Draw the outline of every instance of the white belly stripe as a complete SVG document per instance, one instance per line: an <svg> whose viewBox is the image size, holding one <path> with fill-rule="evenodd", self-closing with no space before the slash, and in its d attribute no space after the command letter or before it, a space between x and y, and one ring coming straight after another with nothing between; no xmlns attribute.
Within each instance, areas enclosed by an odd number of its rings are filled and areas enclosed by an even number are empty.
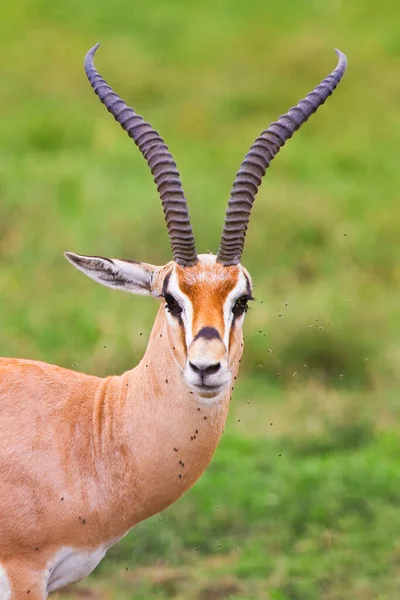
<svg viewBox="0 0 400 600"><path fill-rule="evenodd" d="M0 563L0 600L11 600L11 588L10 583L5 570Z"/></svg>
<svg viewBox="0 0 400 600"><path fill-rule="evenodd" d="M67 585L78 581L90 574L101 561L111 544L107 544L91 552L83 552L73 548L65 547L61 548L51 560L47 567L49 573L47 587L47 591L50 592L60 589ZM4 599L0 594L0 600Z"/></svg>

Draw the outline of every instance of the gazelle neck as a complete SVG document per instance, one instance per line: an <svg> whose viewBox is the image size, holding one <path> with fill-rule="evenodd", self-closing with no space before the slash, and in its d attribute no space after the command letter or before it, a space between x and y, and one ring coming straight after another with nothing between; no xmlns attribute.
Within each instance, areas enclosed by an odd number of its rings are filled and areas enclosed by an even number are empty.
<svg viewBox="0 0 400 600"><path fill-rule="evenodd" d="M120 442L126 447L135 499L135 511L132 524L160 511L180 497L201 475L209 463L223 432L228 409L231 391L230 385L214 402L208 403L189 390L180 368L176 363L169 345L165 323L165 311L161 306L156 318L145 355L137 367L118 378L120 385L119 397L123 399L120 405L119 434Z"/></svg>

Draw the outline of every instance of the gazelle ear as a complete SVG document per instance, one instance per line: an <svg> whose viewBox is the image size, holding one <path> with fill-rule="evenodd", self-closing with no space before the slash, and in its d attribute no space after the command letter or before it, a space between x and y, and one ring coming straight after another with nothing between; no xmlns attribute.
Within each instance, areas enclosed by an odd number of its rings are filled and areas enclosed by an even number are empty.
<svg viewBox="0 0 400 600"><path fill-rule="evenodd" d="M145 263L93 256L80 255L66 251L65 256L71 264L84 273L92 279L105 286L116 289L121 289L136 294L151 295L152 291L151 287L153 274L157 270L156 266Z"/></svg>

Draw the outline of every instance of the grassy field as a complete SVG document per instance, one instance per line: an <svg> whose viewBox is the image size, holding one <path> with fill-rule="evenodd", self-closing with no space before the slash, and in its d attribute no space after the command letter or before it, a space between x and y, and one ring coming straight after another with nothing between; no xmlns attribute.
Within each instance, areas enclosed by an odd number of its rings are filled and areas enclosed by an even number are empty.
<svg viewBox="0 0 400 600"><path fill-rule="evenodd" d="M400 597L400 452L399 421L400 310L399 191L400 8L395 0L271 2L155 0L137 1L18 0L0 7L0 133L0 355L34 358L101 375L131 369L143 353L157 305L152 300L109 291L80 276L63 258L64 250L164 263L171 257L159 199L143 158L93 95L82 71L84 53L99 40L102 44L95 59L99 69L120 94L162 133L179 164L200 251L216 251L231 184L242 157L259 132L312 89L336 64L335 46L348 55L348 73L333 97L292 140L273 164L257 198L242 261L253 276L256 300L245 325L245 354L226 432L210 468L194 488L173 507L139 526L113 549L94 575L54 598L215 600L225 598L283 600L394 600Z"/></svg>

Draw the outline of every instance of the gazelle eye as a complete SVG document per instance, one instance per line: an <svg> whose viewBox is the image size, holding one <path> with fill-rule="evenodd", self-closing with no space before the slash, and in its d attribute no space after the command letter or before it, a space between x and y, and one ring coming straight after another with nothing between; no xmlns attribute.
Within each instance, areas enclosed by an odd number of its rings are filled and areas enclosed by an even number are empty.
<svg viewBox="0 0 400 600"><path fill-rule="evenodd" d="M246 295L237 299L235 303L232 308L232 312L236 318L247 312L248 308L248 301L253 299L247 295Z"/></svg>
<svg viewBox="0 0 400 600"><path fill-rule="evenodd" d="M177 317L182 313L182 309L178 303L175 299L171 294L166 293L164 296L165 302L165 307L169 312L172 316Z"/></svg>

